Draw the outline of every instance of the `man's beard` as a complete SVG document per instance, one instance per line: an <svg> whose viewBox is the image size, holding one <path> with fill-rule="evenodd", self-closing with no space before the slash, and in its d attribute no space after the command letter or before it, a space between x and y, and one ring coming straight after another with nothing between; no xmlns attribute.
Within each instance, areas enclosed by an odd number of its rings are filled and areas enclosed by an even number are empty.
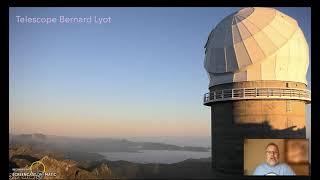
<svg viewBox="0 0 320 180"><path fill-rule="evenodd" d="M278 162L275 158L270 158L268 162L269 165L273 166L279 163Z"/></svg>

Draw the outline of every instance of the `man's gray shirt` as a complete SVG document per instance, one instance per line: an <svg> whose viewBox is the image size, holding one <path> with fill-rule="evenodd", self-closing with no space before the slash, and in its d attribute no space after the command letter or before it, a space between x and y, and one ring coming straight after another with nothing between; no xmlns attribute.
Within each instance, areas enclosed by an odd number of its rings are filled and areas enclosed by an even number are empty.
<svg viewBox="0 0 320 180"><path fill-rule="evenodd" d="M260 176L269 175L282 175L286 176L295 175L294 171L286 164L284 163L280 163L274 166L271 166L266 163L262 163L264 164L259 165L255 170L253 174L254 175L262 175Z"/></svg>

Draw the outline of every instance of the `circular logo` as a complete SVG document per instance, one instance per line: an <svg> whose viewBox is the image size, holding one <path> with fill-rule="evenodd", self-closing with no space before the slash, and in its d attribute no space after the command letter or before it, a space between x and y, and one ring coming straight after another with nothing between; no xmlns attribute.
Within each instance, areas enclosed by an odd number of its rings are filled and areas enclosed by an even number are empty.
<svg viewBox="0 0 320 180"><path fill-rule="evenodd" d="M31 174L32 173L34 173L38 175L42 175L40 176L44 175L45 171L45 165L40 161L36 161L32 163L30 167Z"/></svg>

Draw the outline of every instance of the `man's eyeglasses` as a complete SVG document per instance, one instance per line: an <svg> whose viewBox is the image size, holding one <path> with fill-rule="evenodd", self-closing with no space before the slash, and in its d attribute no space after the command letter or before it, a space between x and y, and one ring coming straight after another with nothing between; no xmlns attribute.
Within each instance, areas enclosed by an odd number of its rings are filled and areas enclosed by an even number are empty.
<svg viewBox="0 0 320 180"><path fill-rule="evenodd" d="M275 151L266 151L266 153L270 155L273 154L279 154L279 152Z"/></svg>

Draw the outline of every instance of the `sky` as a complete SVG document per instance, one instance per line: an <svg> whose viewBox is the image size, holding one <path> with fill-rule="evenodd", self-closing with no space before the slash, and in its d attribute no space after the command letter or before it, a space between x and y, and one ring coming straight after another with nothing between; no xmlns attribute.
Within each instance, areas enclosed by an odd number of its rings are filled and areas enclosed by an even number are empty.
<svg viewBox="0 0 320 180"><path fill-rule="evenodd" d="M123 137L156 136L211 136L211 128L210 107L203 106L203 94L208 92L209 79L203 66L204 60L204 46L211 30L226 16L240 9L236 7L188 8L176 7L164 8L47 8L10 8L9 28L9 133L40 133L56 135L88 137ZM28 24L18 23L16 16L41 17L111 17L111 22L103 24ZM311 8L276 8L297 20L311 48ZM311 88L310 66L306 77ZM310 105L308 111L310 115Z"/></svg>

